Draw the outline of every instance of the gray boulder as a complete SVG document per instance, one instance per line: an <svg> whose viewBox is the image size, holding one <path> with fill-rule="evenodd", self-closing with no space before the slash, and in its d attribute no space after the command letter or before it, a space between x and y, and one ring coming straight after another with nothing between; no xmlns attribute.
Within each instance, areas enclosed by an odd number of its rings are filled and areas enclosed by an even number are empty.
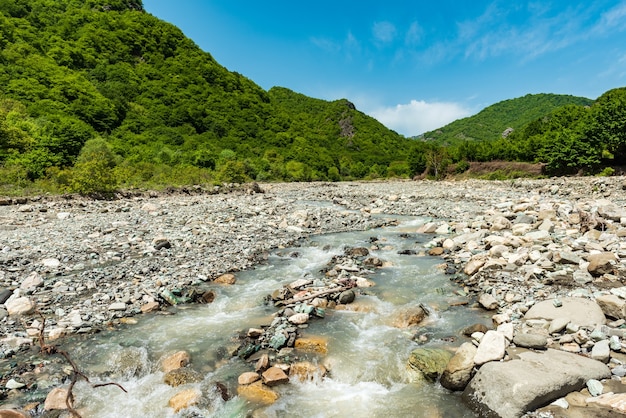
<svg viewBox="0 0 626 418"><path fill-rule="evenodd" d="M610 377L610 370L604 363L581 356L557 350L549 349L543 352L524 352L519 354L519 359L506 362L491 362L482 366L466 388L462 398L483 417L519 418L526 412L534 410L568 394L583 388L589 379L601 379Z"/></svg>
<svg viewBox="0 0 626 418"><path fill-rule="evenodd" d="M571 323L581 326L587 326L592 327L599 324L606 324L606 319L602 310L598 304L591 300L582 298L570 297L570 298L561 298L562 306L556 307L553 300L546 300L538 303L532 306L525 315L525 319L540 319L553 320L557 318L568 318Z"/></svg>

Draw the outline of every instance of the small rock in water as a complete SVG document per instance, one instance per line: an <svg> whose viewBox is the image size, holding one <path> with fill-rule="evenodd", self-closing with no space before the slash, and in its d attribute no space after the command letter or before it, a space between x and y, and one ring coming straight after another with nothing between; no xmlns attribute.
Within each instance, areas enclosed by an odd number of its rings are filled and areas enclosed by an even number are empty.
<svg viewBox="0 0 626 418"><path fill-rule="evenodd" d="M179 351L163 359L161 363L161 369L166 373L170 371L184 367L190 362L190 356L188 352L184 351Z"/></svg>
<svg viewBox="0 0 626 418"><path fill-rule="evenodd" d="M289 383L289 378L281 368L274 366L268 369L262 374L263 382L268 386L274 386L285 383Z"/></svg>
<svg viewBox="0 0 626 418"><path fill-rule="evenodd" d="M299 325L307 323L309 319L309 314L305 313L296 313L288 318L289 322L290 322L296 325Z"/></svg>
<svg viewBox="0 0 626 418"><path fill-rule="evenodd" d="M22 388L26 386L26 384L19 382L12 378L10 380L9 379L5 385L5 387L8 389L18 389Z"/></svg>
<svg viewBox="0 0 626 418"><path fill-rule="evenodd" d="M181 410L197 404L201 398L201 394L195 389L187 389L178 393L171 398L168 403L168 406L174 409L174 412L177 413Z"/></svg>
<svg viewBox="0 0 626 418"><path fill-rule="evenodd" d="M68 393L68 388L55 388L50 392L49 392L45 400L44 406L44 410L48 411L53 410L63 410L67 409L66 401ZM70 398L70 404L73 402Z"/></svg>
<svg viewBox="0 0 626 418"><path fill-rule="evenodd" d="M353 302L354 301L356 296L354 291L352 290L346 290L340 294L338 299L338 303L343 304L349 304Z"/></svg>

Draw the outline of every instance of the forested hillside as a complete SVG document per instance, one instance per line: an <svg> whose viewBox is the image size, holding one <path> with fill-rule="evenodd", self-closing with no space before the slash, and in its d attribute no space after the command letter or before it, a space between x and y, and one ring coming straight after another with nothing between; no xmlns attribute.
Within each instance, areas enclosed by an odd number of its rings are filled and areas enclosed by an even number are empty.
<svg viewBox="0 0 626 418"><path fill-rule="evenodd" d="M5 183L37 181L43 185L80 191L102 184L108 187L216 181L277 180L336 180L389 174L408 175L405 150L409 141L358 111L345 100L332 103L305 97L280 88L267 92L240 74L226 70L207 53L202 51L177 28L146 13L140 1L122 0L0 0L0 162ZM395 173L393 166L405 171Z"/></svg>
<svg viewBox="0 0 626 418"><path fill-rule="evenodd" d="M581 97L567 95L545 94L529 94L522 97L502 101L487 107L475 115L454 121L447 125L436 130L424 134L424 138L430 139L442 144L457 144L464 141L474 141L495 140L501 137L504 131L509 128L516 130L535 120L548 114L557 108L571 104L584 106L593 104L593 100Z"/></svg>
<svg viewBox="0 0 626 418"><path fill-rule="evenodd" d="M513 131L508 137L482 141L462 141L446 147L438 147L437 150L444 160L460 163L465 168L469 161L491 161L498 160L540 163L545 164L545 174L603 173L612 174L615 167L623 166L626 162L626 88L618 88L606 92L590 105L570 104L559 107Z"/></svg>

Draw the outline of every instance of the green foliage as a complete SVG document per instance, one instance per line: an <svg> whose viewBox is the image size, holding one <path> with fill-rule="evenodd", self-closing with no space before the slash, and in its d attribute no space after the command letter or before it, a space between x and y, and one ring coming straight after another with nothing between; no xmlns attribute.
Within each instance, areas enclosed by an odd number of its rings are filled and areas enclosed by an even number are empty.
<svg viewBox="0 0 626 418"><path fill-rule="evenodd" d="M439 144L455 145L467 141L490 141L499 139L504 131L510 127L517 131L537 119L564 105L571 104L586 106L593 102L589 99L567 95L543 94L529 94L519 98L501 101L484 109L477 114L469 117L457 120L439 129L424 134L423 138L435 140Z"/></svg>
<svg viewBox="0 0 626 418"><path fill-rule="evenodd" d="M68 191L84 194L101 193L109 193L115 190L118 184L117 179L113 170L116 164L115 157L106 142L100 138L88 141L85 145L82 150L73 169L70 171L68 185L67 187Z"/></svg>
<svg viewBox="0 0 626 418"><path fill-rule="evenodd" d="M455 173L457 174L461 174L467 171L470 167L470 165L468 161L466 160L462 160L458 162L455 167Z"/></svg>
<svg viewBox="0 0 626 418"><path fill-rule="evenodd" d="M611 167L605 167L599 174L598 172L598 176L603 177L609 177L613 175L614 175L615 171L616 170Z"/></svg>

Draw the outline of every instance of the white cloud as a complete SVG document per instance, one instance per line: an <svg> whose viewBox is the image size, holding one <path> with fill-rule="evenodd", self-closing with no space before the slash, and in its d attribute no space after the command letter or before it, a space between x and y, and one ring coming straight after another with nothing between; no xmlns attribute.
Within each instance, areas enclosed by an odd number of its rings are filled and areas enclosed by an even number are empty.
<svg viewBox="0 0 626 418"><path fill-rule="evenodd" d="M395 39L397 31L395 26L391 22L383 21L374 23L372 30L374 36L376 40L383 43L387 43L391 42Z"/></svg>
<svg viewBox="0 0 626 418"><path fill-rule="evenodd" d="M457 119L471 115L472 113L469 109L457 103L449 102L433 102L429 103L422 100L412 100L407 104L399 104L392 107L380 108L367 113L378 120L386 126L405 136L415 136L420 134L443 126Z"/></svg>

